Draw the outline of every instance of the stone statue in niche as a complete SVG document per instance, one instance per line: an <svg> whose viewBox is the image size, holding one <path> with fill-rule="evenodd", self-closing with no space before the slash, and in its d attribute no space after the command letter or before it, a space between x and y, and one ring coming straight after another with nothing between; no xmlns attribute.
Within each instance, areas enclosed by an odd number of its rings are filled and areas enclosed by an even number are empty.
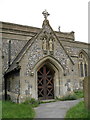
<svg viewBox="0 0 90 120"><path fill-rule="evenodd" d="M43 50L46 51L47 49L47 41L45 37L43 39Z"/></svg>
<svg viewBox="0 0 90 120"><path fill-rule="evenodd" d="M48 54L48 53L52 55L53 55L53 50L54 46L53 41L54 40L52 36L51 37L46 35L46 33L45 31L45 36L43 36L41 37L42 41L42 47L44 54Z"/></svg>
<svg viewBox="0 0 90 120"><path fill-rule="evenodd" d="M49 51L53 51L53 41L50 37L49 44Z"/></svg>

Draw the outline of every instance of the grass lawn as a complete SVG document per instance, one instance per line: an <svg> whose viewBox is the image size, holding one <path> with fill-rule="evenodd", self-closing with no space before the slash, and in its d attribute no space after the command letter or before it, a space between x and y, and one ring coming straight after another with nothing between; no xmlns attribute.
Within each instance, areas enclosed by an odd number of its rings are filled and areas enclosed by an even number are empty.
<svg viewBox="0 0 90 120"><path fill-rule="evenodd" d="M1 102L0 100L0 107L2 103L3 108L2 115L3 118L34 118L35 116L35 112L33 108L33 107L37 107L39 104L53 102L60 100L58 99L57 99L53 101L42 101L44 102L40 101L36 101L36 100L32 98L31 100L29 99L28 101L28 99L23 103L19 104L13 103L9 101L5 101ZM74 108L70 109L67 114L66 117L73 118L74 118L75 115L75 119L76 118L80 117L83 118L83 116L87 118L87 112L84 108L84 105L82 101L80 104L79 104ZM81 91L77 91L73 94L75 95L67 96L63 99L66 100L70 99L69 100L80 98L83 97L83 92ZM0 112L1 114L1 110Z"/></svg>
<svg viewBox="0 0 90 120"><path fill-rule="evenodd" d="M19 104L13 103L9 101L3 101L2 104L3 109L2 113L2 117L5 118L34 118L35 114L35 112L30 104L22 104L24 103Z"/></svg>
<svg viewBox="0 0 90 120"><path fill-rule="evenodd" d="M69 110L67 113L65 118L69 118L68 119L69 120L71 118L78 118L76 119L81 118L89 118L90 120L90 112L87 111L84 106L84 101L82 101L75 106L70 109ZM67 120L67 119L66 119L66 120Z"/></svg>

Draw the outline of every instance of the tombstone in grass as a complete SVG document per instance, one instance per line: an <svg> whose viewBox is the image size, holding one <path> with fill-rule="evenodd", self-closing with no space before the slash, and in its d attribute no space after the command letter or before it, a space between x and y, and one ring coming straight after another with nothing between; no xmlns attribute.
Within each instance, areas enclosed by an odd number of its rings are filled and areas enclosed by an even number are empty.
<svg viewBox="0 0 90 120"><path fill-rule="evenodd" d="M84 85L83 83L84 91L84 98L85 106L89 111L90 109L90 75L89 77L85 77L84 80Z"/></svg>

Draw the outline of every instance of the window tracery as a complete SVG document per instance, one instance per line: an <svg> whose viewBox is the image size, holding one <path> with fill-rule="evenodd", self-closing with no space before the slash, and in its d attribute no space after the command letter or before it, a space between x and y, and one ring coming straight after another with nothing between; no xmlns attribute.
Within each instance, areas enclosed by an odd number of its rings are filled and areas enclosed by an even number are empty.
<svg viewBox="0 0 90 120"><path fill-rule="evenodd" d="M79 55L79 67L80 73L80 77L84 77L88 75L87 72L88 74L88 61L85 55L81 52Z"/></svg>

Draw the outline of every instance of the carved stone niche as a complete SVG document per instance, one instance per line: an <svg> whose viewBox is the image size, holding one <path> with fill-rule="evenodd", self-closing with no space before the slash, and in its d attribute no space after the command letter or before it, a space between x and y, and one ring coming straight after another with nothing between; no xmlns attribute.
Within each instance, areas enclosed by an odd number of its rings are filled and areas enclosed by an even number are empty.
<svg viewBox="0 0 90 120"><path fill-rule="evenodd" d="M43 36L42 37L42 45L43 53L46 54L47 54L48 48L48 42L47 41L48 37L45 35Z"/></svg>
<svg viewBox="0 0 90 120"><path fill-rule="evenodd" d="M44 31L41 37L42 43L42 49L44 54L48 54L53 55L54 47L54 38L51 32L49 33L48 33L45 31Z"/></svg>
<svg viewBox="0 0 90 120"><path fill-rule="evenodd" d="M50 55L53 55L54 51L54 37L52 36L50 36L48 44L50 45L48 45L49 47L49 51Z"/></svg>
<svg viewBox="0 0 90 120"><path fill-rule="evenodd" d="M50 38L49 41L49 51L53 51L53 39Z"/></svg>

